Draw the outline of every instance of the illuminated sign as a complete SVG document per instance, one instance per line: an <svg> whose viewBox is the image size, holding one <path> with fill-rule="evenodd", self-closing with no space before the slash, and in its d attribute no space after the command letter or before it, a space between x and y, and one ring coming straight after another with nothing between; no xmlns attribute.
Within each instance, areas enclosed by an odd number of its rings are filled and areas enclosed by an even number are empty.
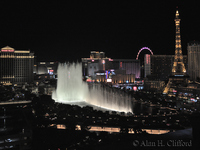
<svg viewBox="0 0 200 150"><path fill-rule="evenodd" d="M105 73L96 73L96 75L105 75Z"/></svg>
<svg viewBox="0 0 200 150"><path fill-rule="evenodd" d="M174 75L177 76L185 76L183 75Z"/></svg>
<svg viewBox="0 0 200 150"><path fill-rule="evenodd" d="M112 82L112 79L108 78L107 81L108 82Z"/></svg>
<svg viewBox="0 0 200 150"><path fill-rule="evenodd" d="M51 75L53 75L54 70L50 69L49 68L48 73Z"/></svg>
<svg viewBox="0 0 200 150"><path fill-rule="evenodd" d="M106 73L106 80L108 77L108 71L106 71L105 75Z"/></svg>
<svg viewBox="0 0 200 150"><path fill-rule="evenodd" d="M2 49L1 52L14 52L14 50L12 49Z"/></svg>
<svg viewBox="0 0 200 150"><path fill-rule="evenodd" d="M102 60L102 64L105 64L105 60Z"/></svg>
<svg viewBox="0 0 200 150"><path fill-rule="evenodd" d="M120 68L122 68L122 62L120 62Z"/></svg>
<svg viewBox="0 0 200 150"><path fill-rule="evenodd" d="M194 102L197 102L197 100L193 98L189 99Z"/></svg>
<svg viewBox="0 0 200 150"><path fill-rule="evenodd" d="M88 82L94 82L94 80L92 80L89 78L85 81Z"/></svg>

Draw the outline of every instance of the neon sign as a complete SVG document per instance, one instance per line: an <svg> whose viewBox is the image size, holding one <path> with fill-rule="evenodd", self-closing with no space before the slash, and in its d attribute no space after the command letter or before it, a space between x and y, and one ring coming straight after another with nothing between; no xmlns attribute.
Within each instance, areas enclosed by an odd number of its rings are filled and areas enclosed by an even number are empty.
<svg viewBox="0 0 200 150"><path fill-rule="evenodd" d="M108 82L112 82L112 79L108 78L107 81Z"/></svg>
<svg viewBox="0 0 200 150"><path fill-rule="evenodd" d="M14 52L14 50L12 49L2 49L1 52Z"/></svg>
<svg viewBox="0 0 200 150"><path fill-rule="evenodd" d="M174 75L177 76L185 76L183 75Z"/></svg>
<svg viewBox="0 0 200 150"><path fill-rule="evenodd" d="M120 62L120 68L122 68L122 62Z"/></svg>
<svg viewBox="0 0 200 150"><path fill-rule="evenodd" d="M54 70L50 69L49 71L48 69L48 73L51 75L53 75Z"/></svg>

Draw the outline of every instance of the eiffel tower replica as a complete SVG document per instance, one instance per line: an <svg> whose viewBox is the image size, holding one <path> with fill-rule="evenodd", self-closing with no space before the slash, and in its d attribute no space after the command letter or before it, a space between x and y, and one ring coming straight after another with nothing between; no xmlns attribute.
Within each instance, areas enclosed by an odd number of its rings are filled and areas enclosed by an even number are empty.
<svg viewBox="0 0 200 150"><path fill-rule="evenodd" d="M168 94L168 92L173 92L174 90L177 91L178 87L182 86L186 86L187 85L189 76L186 74L186 70L185 66L183 62L183 57L181 44L180 27L180 21L179 14L178 10L176 10L175 19L176 32L175 45L175 52L174 61L173 63L171 75L170 75L168 83L163 92L164 94Z"/></svg>

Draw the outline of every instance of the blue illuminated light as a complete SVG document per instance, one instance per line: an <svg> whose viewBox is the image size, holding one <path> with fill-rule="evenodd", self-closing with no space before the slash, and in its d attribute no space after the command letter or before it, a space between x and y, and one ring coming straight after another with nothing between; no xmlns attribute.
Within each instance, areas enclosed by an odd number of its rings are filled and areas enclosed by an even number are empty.
<svg viewBox="0 0 200 150"><path fill-rule="evenodd" d="M106 80L108 77L108 71L106 71Z"/></svg>
<svg viewBox="0 0 200 150"><path fill-rule="evenodd" d="M185 76L183 75L174 75L177 76Z"/></svg>

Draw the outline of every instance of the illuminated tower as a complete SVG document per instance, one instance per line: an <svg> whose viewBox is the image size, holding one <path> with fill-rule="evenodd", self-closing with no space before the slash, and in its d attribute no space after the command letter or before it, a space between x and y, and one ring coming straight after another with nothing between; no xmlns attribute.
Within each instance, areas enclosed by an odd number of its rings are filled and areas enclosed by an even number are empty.
<svg viewBox="0 0 200 150"><path fill-rule="evenodd" d="M174 60L172 68L172 73L170 77L169 76L169 81L163 92L165 94L169 93L173 93L172 95L175 93L173 92L176 91L175 94L178 90L178 87L181 86L185 86L187 85L189 76L186 73L186 71L185 66L183 62L183 58L181 44L180 27L180 23L179 14L178 10L176 10L175 19L176 32L175 45L175 51Z"/></svg>
<svg viewBox="0 0 200 150"><path fill-rule="evenodd" d="M176 13L175 18L174 22L175 20L176 31L175 46L175 54L174 61L172 69L172 75L177 76L181 75L180 76L186 75L186 70L183 62L183 58L181 44L180 28L180 20L182 19L179 19L179 13L177 9Z"/></svg>

